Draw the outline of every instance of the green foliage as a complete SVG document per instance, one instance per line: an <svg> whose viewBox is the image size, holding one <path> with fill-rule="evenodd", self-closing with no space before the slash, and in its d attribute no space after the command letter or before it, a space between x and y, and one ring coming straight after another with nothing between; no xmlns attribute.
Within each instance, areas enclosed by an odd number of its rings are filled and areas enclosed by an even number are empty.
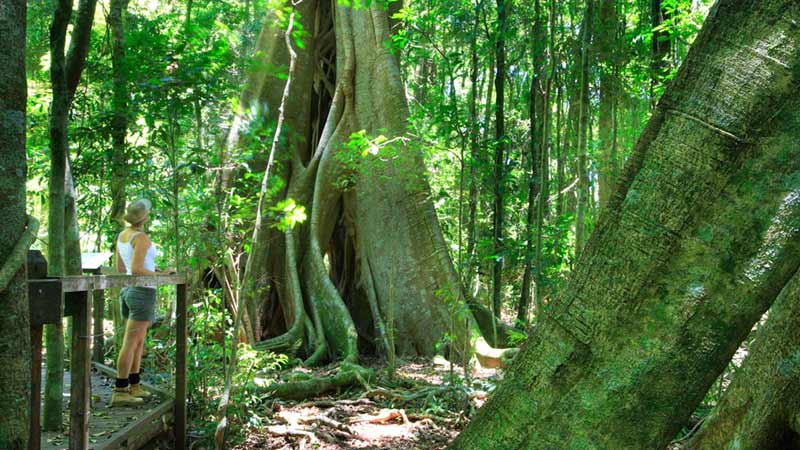
<svg viewBox="0 0 800 450"><path fill-rule="evenodd" d="M305 207L301 205L297 205L293 199L289 198L278 202L275 206L269 209L276 214L276 227L282 231L293 228L298 224L305 222L307 218Z"/></svg>
<svg viewBox="0 0 800 450"><path fill-rule="evenodd" d="M228 343L232 338L233 322L223 307L220 296L212 292L190 307L190 331L192 338L188 356L191 368L189 372L188 385L194 411L194 425L206 443L213 442L213 436L216 425L215 415L224 382L224 368L229 362ZM288 363L288 358L284 355L278 355L268 352L255 351L245 344L240 344L238 352L238 369L233 380L234 387L230 404L229 417L232 417L232 441L236 441L237 433L245 427L261 426L263 418L260 407L264 400L263 387L277 380L277 371Z"/></svg>
<svg viewBox="0 0 800 450"><path fill-rule="evenodd" d="M362 177L369 179L379 178L385 183L391 182L400 184L410 192L418 189L426 181L417 176L413 170L409 170L417 161L418 152L406 136L399 136L391 138L381 134L371 138L364 129L351 135L348 141L343 144L341 150L335 153L334 157L341 167L343 172L335 182L335 186L343 191L351 190Z"/></svg>

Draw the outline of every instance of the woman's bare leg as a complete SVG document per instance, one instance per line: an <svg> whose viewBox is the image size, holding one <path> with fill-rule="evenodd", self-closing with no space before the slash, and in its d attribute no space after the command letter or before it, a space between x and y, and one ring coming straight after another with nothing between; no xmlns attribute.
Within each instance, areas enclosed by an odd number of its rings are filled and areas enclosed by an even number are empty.
<svg viewBox="0 0 800 450"><path fill-rule="evenodd" d="M126 329L122 348L119 355L117 363L117 377L123 379L128 377L131 371L137 351L144 340L149 324L147 321L139 321L127 320Z"/></svg>
<svg viewBox="0 0 800 450"><path fill-rule="evenodd" d="M149 322L144 322L148 325L145 326L144 332L138 346L135 351L130 369L130 373L140 373L141 362L146 335L149 326Z"/></svg>

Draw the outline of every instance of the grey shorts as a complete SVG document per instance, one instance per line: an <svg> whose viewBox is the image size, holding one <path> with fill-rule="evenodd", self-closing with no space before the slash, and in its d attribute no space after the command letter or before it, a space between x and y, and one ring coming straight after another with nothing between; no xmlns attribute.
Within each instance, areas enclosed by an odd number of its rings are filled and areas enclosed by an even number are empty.
<svg viewBox="0 0 800 450"><path fill-rule="evenodd" d="M152 325L156 319L155 307L156 303L156 289L147 287L129 287L121 289L121 306L123 318L136 321L148 321Z"/></svg>

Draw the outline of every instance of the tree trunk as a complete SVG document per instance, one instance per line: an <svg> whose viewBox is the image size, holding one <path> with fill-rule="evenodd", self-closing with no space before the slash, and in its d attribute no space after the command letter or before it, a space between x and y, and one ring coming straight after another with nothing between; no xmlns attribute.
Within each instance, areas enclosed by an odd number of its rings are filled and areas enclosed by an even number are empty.
<svg viewBox="0 0 800 450"><path fill-rule="evenodd" d="M504 263L504 254L503 231L504 226L505 154L505 114L504 109L505 63L506 8L504 0L497 0L498 27L496 39L496 56L497 60L495 81L497 95L495 115L494 185L493 224L493 243L494 259L492 269L492 301L493 311L496 316L500 318L502 306L502 271Z"/></svg>
<svg viewBox="0 0 800 450"><path fill-rule="evenodd" d="M617 30L619 25L615 0L602 0L600 7L600 31L597 35L597 49L600 68L600 99L598 125L599 135L599 194L600 206L604 207L608 202L619 172L616 150L614 116L614 105L618 95L617 91L620 87L616 76L618 36Z"/></svg>
<svg viewBox="0 0 800 450"><path fill-rule="evenodd" d="M76 206L76 195L73 177L71 171L69 159L67 159L66 164L65 183L65 198L64 221L65 225L64 234L65 256L65 275L73 276L82 274L82 265L80 243L80 236L77 211Z"/></svg>
<svg viewBox="0 0 800 450"><path fill-rule="evenodd" d="M762 136L781 127L797 106L790 93L798 89L800 5L790 1L722 1L713 9L679 73L665 94L626 167L625 172L579 261L568 285L548 308L548 317L539 323L511 366L503 383L451 447L455 449L663 449L689 417L755 323L800 266L800 227L790 225L797 213L796 192L800 187L800 149L793 145L772 146Z"/></svg>
<svg viewBox="0 0 800 450"><path fill-rule="evenodd" d="M546 152L545 115L548 110L545 74L545 38L546 29L543 25L546 16L541 12L541 0L536 0L534 4L534 29L532 43L534 77L531 82L529 100L529 111L531 139L530 143L528 184L529 186L527 212L525 227L526 241L523 276L520 299L517 311L517 321L524 324L528 322L528 312L531 298L532 270L534 247L534 240L533 229L537 221L539 197L542 190L543 172L545 166L544 156ZM540 226L536 233L541 231ZM538 265L535 270L539 272Z"/></svg>
<svg viewBox="0 0 800 450"><path fill-rule="evenodd" d="M580 94L578 120L577 172L578 178L576 214L575 221L575 248L576 260L581 253L585 242L586 210L590 201L589 190L589 179L587 157L587 144L590 131L589 118L590 114L589 83L591 65L589 56L592 37L592 30L594 18L594 0L587 0L583 22L581 26L581 35Z"/></svg>
<svg viewBox="0 0 800 450"><path fill-rule="evenodd" d="M749 355L735 374L720 403L705 420L697 435L692 438L687 447L692 450L738 449L743 450L780 450L797 448L799 431L796 420L800 411L800 300L800 273L796 273L769 311L766 323L758 329L753 345L749 349ZM791 112L792 118L779 137L771 143L775 146L796 146L796 128L800 123L800 115L796 107ZM795 192L782 206L794 214L786 223L795 229L800 228L800 200Z"/></svg>
<svg viewBox="0 0 800 450"><path fill-rule="evenodd" d="M478 82L479 70L478 40L482 0L474 12L475 16L473 25L470 52L470 85L469 108L469 131L470 147L468 191L468 210L466 227L467 233L466 256L466 265L460 269L465 286L469 286L473 273L473 266L476 237L476 226L479 188L480 184L478 173L480 153L479 143L480 133L480 123L478 119L478 98L480 91Z"/></svg>
<svg viewBox="0 0 800 450"><path fill-rule="evenodd" d="M113 87L111 128L112 142L111 169L111 192L112 202L110 218L119 230L124 226L123 216L126 204L125 182L127 171L126 143L128 108L127 72L125 64L125 16L127 9L128 0L111 0L109 11L108 21L112 37L112 83Z"/></svg>
<svg viewBox="0 0 800 450"><path fill-rule="evenodd" d="M27 92L25 64L26 20L26 2L22 0L8 0L0 8L0 39L4 44L0 53L0 107L0 141L4 147L0 154L0 198L4 199L0 206L0 257L0 267L8 261L17 242L22 238L26 224L26 185L27 175L26 152L26 96ZM28 446L31 374L30 357L30 331L26 276L22 265L6 286L0 286L0 304L4 305L4 313L0 315L0 360L5 365L0 374L0 448L11 450L24 450Z"/></svg>
<svg viewBox="0 0 800 450"><path fill-rule="evenodd" d="M115 230L121 230L125 225L123 217L125 212L126 202L127 155L126 144L128 113L127 69L125 65L125 17L129 0L110 0L108 22L112 38L111 58L112 68L112 109L111 128L112 148L110 166L111 183L110 187L111 197L111 210L109 218ZM119 352L123 342L125 324L119 308L111 307L111 314L114 324L114 346ZM108 293L110 298L118 298L119 293L116 289ZM110 240L114 241L113 235Z"/></svg>

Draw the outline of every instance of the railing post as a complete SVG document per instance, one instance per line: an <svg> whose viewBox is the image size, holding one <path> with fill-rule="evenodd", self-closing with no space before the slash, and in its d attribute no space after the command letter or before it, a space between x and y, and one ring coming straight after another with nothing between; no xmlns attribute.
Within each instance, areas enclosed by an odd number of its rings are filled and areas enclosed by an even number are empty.
<svg viewBox="0 0 800 450"><path fill-rule="evenodd" d="M91 358L90 350L92 337L91 326L93 287L90 285L86 292L79 292L80 298L73 302L72 329L71 379L70 388L70 413L69 450L87 450L89 446L89 425L91 390Z"/></svg>
<svg viewBox="0 0 800 450"><path fill-rule="evenodd" d="M42 368L43 326L41 322L34 319L33 312L36 308L32 307L30 311L31 349L31 390L30 423L28 450L41 450L41 410ZM47 274L47 261L39 250L29 250L27 257L27 280L32 280L45 278ZM29 285L29 303L31 298Z"/></svg>
<svg viewBox="0 0 800 450"><path fill-rule="evenodd" d="M186 368L187 364L186 349L188 336L187 323L186 284L178 284L176 287L176 324L177 328L176 337L176 355L175 404L175 450L186 450L187 426L186 408L187 398L187 372Z"/></svg>
<svg viewBox="0 0 800 450"><path fill-rule="evenodd" d="M41 450L41 400L42 378L42 345L43 325L39 324L35 324L30 326L31 332L32 355L31 362L31 394L30 417L30 430L28 446L28 450Z"/></svg>
<svg viewBox="0 0 800 450"><path fill-rule="evenodd" d="M104 290L96 290L93 294L93 335L94 339L92 349L92 361L104 364L104 351L105 341L103 333L105 302Z"/></svg>

